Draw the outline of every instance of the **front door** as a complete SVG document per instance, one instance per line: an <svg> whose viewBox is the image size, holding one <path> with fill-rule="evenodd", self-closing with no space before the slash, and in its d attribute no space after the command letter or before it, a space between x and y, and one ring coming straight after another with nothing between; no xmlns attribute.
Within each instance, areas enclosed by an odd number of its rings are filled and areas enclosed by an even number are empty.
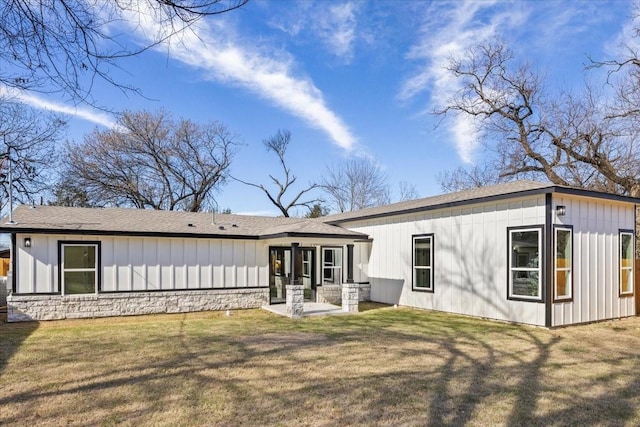
<svg viewBox="0 0 640 427"><path fill-rule="evenodd" d="M269 276L270 298L270 304L286 303L286 285L291 282L291 247L271 247L269 258ZM315 249L311 248L298 248L298 252L295 271L299 283L303 285L305 301L315 301L315 269L314 267Z"/></svg>

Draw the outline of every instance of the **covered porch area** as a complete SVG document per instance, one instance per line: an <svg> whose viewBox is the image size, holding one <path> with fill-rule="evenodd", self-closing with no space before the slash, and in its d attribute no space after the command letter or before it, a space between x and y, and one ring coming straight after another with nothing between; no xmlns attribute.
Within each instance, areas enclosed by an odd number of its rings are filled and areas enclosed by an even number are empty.
<svg viewBox="0 0 640 427"><path fill-rule="evenodd" d="M262 307L277 314L282 314L293 318L307 316L327 314L352 313L358 311L359 291L360 286L368 286L368 282L363 282L362 274L357 275L358 280L354 280L354 271L356 262L354 258L354 245L370 244L366 235L348 235L326 235L313 237L309 236L289 236L285 238L271 239L267 242L269 257L269 305ZM358 271L362 271L362 260L358 261Z"/></svg>

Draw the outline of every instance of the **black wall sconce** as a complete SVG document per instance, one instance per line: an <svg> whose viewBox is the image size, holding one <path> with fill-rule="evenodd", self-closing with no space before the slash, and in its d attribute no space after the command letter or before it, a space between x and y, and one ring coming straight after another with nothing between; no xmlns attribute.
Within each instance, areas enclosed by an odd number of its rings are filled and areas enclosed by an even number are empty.
<svg viewBox="0 0 640 427"><path fill-rule="evenodd" d="M31 247L32 242L30 237L25 237L24 240L24 247L29 248Z"/></svg>
<svg viewBox="0 0 640 427"><path fill-rule="evenodd" d="M556 212L558 216L564 216L566 213L566 206L562 205L558 205L556 208Z"/></svg>

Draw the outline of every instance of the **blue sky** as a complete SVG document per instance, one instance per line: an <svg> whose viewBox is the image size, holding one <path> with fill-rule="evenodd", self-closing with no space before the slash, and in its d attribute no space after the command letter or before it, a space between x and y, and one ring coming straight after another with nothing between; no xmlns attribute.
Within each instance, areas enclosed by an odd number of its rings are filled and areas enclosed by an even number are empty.
<svg viewBox="0 0 640 427"><path fill-rule="evenodd" d="M348 158L363 156L375 159L388 174L395 199L401 180L413 184L422 197L441 193L435 178L439 172L474 162L479 157L477 138L466 121L449 119L436 128L439 119L429 114L455 92L457 83L442 69L450 57L458 55L473 44L497 37L504 39L520 60L531 62L548 77L548 85L568 89L580 86L585 79L602 79L598 71L584 72L587 56L603 60L617 56L620 42L629 38L633 3L629 1L405 1L252 1L238 11L212 17L199 24L195 34L187 32L166 44L120 63L125 72L112 71L121 82L139 89L145 95L126 94L98 82L93 93L97 103L113 111L166 109L175 116L202 122L216 120L226 124L242 144L232 164L232 174L246 181L268 183L268 174L279 174L277 159L266 152L261 142L279 129L289 129L293 137L286 159L301 186L321 178L327 164L336 164ZM31 105L63 112L71 118L67 138L78 141L95 127L113 126L114 116L89 107L65 104L63 99L23 93L22 98ZM260 191L231 180L216 197L220 208L229 208L235 213L278 215L277 211ZM158 28L141 16L130 16L131 43L141 43Z"/></svg>

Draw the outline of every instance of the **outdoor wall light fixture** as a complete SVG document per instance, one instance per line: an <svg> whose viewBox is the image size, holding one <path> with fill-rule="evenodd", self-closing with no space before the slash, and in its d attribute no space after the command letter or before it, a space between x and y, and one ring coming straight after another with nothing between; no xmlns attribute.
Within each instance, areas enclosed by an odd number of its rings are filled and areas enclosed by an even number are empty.
<svg viewBox="0 0 640 427"><path fill-rule="evenodd" d="M31 247L31 238L29 237L25 237L24 240L24 247L29 248Z"/></svg>
<svg viewBox="0 0 640 427"><path fill-rule="evenodd" d="M558 205L556 208L556 212L558 216L564 216L566 213L566 206L562 205Z"/></svg>

